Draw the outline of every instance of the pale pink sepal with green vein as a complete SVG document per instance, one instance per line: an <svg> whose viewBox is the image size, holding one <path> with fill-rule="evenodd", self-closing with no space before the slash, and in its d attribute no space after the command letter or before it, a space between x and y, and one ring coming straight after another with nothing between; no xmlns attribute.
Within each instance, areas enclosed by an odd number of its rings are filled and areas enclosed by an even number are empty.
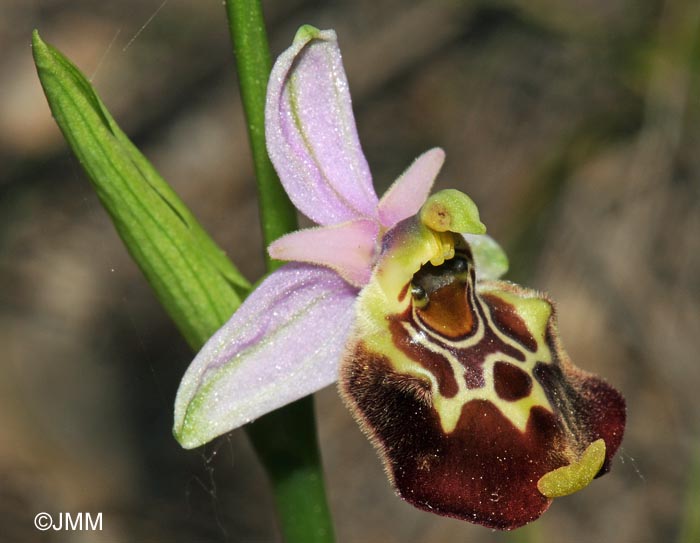
<svg viewBox="0 0 700 543"><path fill-rule="evenodd" d="M352 309L357 291L329 269L301 264L288 264L269 276L248 298L233 316L205 345L188 368L178 391L175 406L175 435L185 448L197 447L222 434L334 382L337 377L337 365L353 315Z"/></svg>

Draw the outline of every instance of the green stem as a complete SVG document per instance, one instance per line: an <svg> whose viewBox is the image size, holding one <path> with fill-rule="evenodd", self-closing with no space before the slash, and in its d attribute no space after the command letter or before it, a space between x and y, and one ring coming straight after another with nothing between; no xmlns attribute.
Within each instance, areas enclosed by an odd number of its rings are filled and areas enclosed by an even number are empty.
<svg viewBox="0 0 700 543"><path fill-rule="evenodd" d="M312 397L309 396L263 417L248 427L248 434L272 481L278 514L285 539L288 543L332 543L334 538L332 521L326 500L320 454L318 449Z"/></svg>
<svg viewBox="0 0 700 543"><path fill-rule="evenodd" d="M248 427L248 434L271 479L283 535L288 543L325 543L334 541L332 522L327 504L315 424L312 398L308 397L267 415ZM297 228L296 212L279 181L267 154L264 127L264 112L267 82L272 67L260 0L226 0L226 7L237 67L240 88L258 185L259 204L263 237L266 245L284 234ZM273 270L280 264L266 256L268 272Z"/></svg>
<svg viewBox="0 0 700 543"><path fill-rule="evenodd" d="M264 115L267 84L271 68L271 61L260 0L226 0L226 7L236 63L240 89L245 114L257 181L259 197L259 205L264 241L266 246L284 234L297 229L296 211L283 188L268 157L265 140ZM273 269L279 264L266 256L268 269Z"/></svg>
<svg viewBox="0 0 700 543"><path fill-rule="evenodd" d="M505 543L535 543L541 540L543 540L540 529L542 520L541 519L511 532L504 532L500 535L500 539Z"/></svg>

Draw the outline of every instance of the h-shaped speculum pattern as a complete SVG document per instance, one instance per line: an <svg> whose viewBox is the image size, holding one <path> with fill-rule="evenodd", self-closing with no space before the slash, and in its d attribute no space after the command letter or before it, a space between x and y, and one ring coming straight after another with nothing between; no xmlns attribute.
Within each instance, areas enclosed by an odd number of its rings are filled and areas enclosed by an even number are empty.
<svg viewBox="0 0 700 543"><path fill-rule="evenodd" d="M514 529L540 516L555 498L578 491L609 469L625 428L625 403L621 395L603 380L572 365L559 339L554 305L546 295L499 279L507 270L507 258L497 243L486 234L475 203L462 192L450 188L428 196L446 155L439 147L420 155L379 199L374 191L371 175L357 136L347 84L335 33L306 26L299 30L292 46L279 57L270 76L266 109L266 133L269 155L293 204L319 226L287 234L268 247L271 257L291 262L274 272L256 288L226 324L208 341L185 373L176 398L174 434L184 447L192 448L336 381L347 405L376 448L397 494L421 509L500 529Z"/></svg>

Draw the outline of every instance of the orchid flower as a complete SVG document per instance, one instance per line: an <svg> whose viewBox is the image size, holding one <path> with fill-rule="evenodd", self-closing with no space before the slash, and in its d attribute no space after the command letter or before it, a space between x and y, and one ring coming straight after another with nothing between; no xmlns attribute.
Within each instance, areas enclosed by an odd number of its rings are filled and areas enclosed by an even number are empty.
<svg viewBox="0 0 700 543"><path fill-rule="evenodd" d="M358 139L347 82L335 33L304 26L298 32L292 46L279 57L271 73L266 108L266 134L269 154L284 187L296 208L319 226L282 236L269 247L271 257L291 262L268 276L198 354L183 378L176 398L174 433L184 448L193 448L338 380L342 397L376 448L397 494L419 508L495 528L513 529L539 517L556 497L576 492L607 471L624 432L625 406L623 397L604 381L573 366L559 341L553 303L543 294L498 279L507 269L507 259L497 244L485 234L475 203L460 191L445 190L428 197L445 155L437 148L418 157L379 200Z"/></svg>

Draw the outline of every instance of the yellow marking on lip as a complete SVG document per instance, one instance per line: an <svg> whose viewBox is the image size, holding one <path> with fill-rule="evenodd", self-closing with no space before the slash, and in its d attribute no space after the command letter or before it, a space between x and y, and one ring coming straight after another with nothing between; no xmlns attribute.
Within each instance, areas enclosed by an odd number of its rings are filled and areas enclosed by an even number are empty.
<svg viewBox="0 0 700 543"><path fill-rule="evenodd" d="M417 376L417 370L430 377L433 406L438 415L443 432L448 435L456 429L464 406L469 402L475 400L485 400L491 402L515 428L521 432L525 432L532 407L539 406L552 413L553 409L540 382L533 378L532 382L533 388L529 395L514 402L500 398L495 391L493 380L493 367L497 361L509 361L530 374L536 362L534 355L528 353L528 360L524 363L517 361L499 352L488 354L483 363L484 387L468 389L464 375L464 366L451 351L436 344L424 333L405 323L403 327L413 340L429 350L443 357L450 364L458 386L458 393L449 399L441 395L435 377L416 362L401 353L399 357L391 358L391 362L396 370ZM480 334L476 342L481 341L484 335Z"/></svg>
<svg viewBox="0 0 700 543"><path fill-rule="evenodd" d="M549 498L562 497L578 491L588 486L595 476L600 470L605 459L606 446L603 439L598 439L587 447L580 459L566 466L561 467L547 473L538 480L537 487L541 494Z"/></svg>
<svg viewBox="0 0 700 543"><path fill-rule="evenodd" d="M474 314L477 322L475 333L465 340L450 342L444 336L437 334L440 342L452 343L455 349L469 348L482 339L485 326L492 330L500 339L523 354L526 360L516 360L502 352L491 353L483 363L484 387L470 389L467 385L464 374L464 368L451 349L442 347L436 343L430 330L403 324L404 329L413 341L441 356L449 363L458 386L458 391L455 396L448 398L441 395L436 377L421 364L407 356L394 345L389 332L387 316L401 314L412 302L408 295L399 304L377 284L370 283L360 297L360 303L372 318L359 320L356 332L365 339L366 348L386 357L397 373L429 380L433 407L438 414L443 432L448 435L456 430L464 405L473 400L485 400L491 402L518 431L525 433L532 407L539 406L552 413L553 409L541 385L533 375L534 368L538 362L551 363L552 355L545 339L547 326L552 310L551 305L546 300L538 298L533 290L518 295L490 286L481 291L494 295L515 306L539 346L535 353L525 350L516 341L500 331L491 318L490 311L481 298L479 288L472 292L474 302L481 306L485 319L477 309ZM493 366L497 361L510 362L519 367L534 379L531 394L514 402L500 398L495 391L493 380ZM434 255L441 246L438 236L433 232L423 247Z"/></svg>

